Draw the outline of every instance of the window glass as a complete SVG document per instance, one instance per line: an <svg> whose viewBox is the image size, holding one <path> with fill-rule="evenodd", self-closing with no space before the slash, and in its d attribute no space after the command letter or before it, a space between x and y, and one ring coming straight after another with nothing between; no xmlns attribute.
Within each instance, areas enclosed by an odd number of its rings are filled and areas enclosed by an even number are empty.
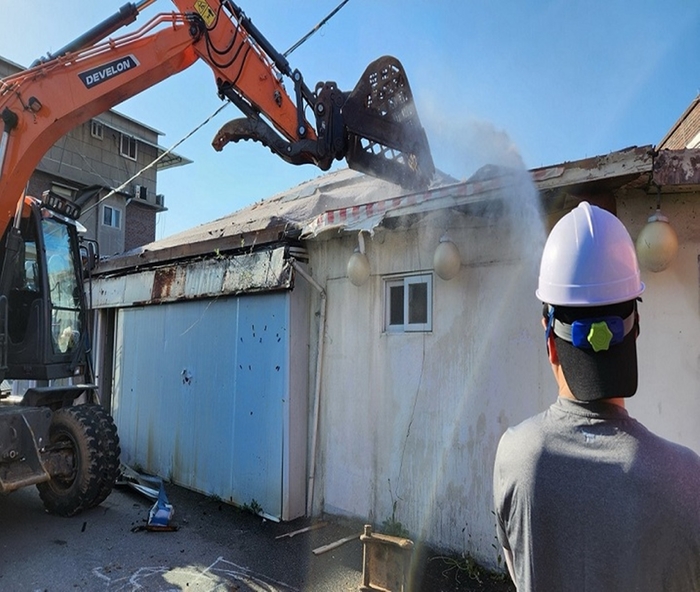
<svg viewBox="0 0 700 592"><path fill-rule="evenodd" d="M103 225L108 226L115 228L121 228L121 212L119 209L106 205L103 208Z"/></svg>
<svg viewBox="0 0 700 592"><path fill-rule="evenodd" d="M103 139L103 124L95 120L91 120L91 135L95 138L99 139Z"/></svg>
<svg viewBox="0 0 700 592"><path fill-rule="evenodd" d="M407 287L409 288L408 297L408 324L423 324L428 322L427 307L428 302L427 293L427 283L412 283Z"/></svg>
<svg viewBox="0 0 700 592"><path fill-rule="evenodd" d="M64 353L76 347L78 343L80 334L80 288L73 263L74 255L71 245L68 227L51 218L47 218L42 221L51 307L52 339L54 350Z"/></svg>
<svg viewBox="0 0 700 592"><path fill-rule="evenodd" d="M404 289L403 284L389 287L390 296L389 311L389 325L403 325L404 321L404 312L403 308L404 298Z"/></svg>

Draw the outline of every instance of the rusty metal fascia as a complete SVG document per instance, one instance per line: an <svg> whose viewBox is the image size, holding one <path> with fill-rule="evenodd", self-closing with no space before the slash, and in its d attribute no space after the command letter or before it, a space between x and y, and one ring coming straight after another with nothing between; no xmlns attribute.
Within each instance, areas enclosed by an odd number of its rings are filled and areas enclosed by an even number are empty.
<svg viewBox="0 0 700 592"><path fill-rule="evenodd" d="M659 187L679 190L696 188L700 183L700 149L683 149L679 150L660 150L654 159L653 180Z"/></svg>
<svg viewBox="0 0 700 592"><path fill-rule="evenodd" d="M124 275L94 279L92 285L93 294L92 298L93 308L120 308L230 295L288 289L292 287L292 269L285 257L285 247L214 259L175 264L131 273Z"/></svg>
<svg viewBox="0 0 700 592"><path fill-rule="evenodd" d="M272 243L276 243L285 239L289 229L277 226L248 232L235 236L216 237L206 241L194 242L183 242L182 244L162 249L152 250L146 249L134 254L130 253L109 258L101 261L94 273L99 276L111 273L129 271L138 268L153 265L158 265L176 260L204 256L209 256L217 252L223 252L253 248Z"/></svg>

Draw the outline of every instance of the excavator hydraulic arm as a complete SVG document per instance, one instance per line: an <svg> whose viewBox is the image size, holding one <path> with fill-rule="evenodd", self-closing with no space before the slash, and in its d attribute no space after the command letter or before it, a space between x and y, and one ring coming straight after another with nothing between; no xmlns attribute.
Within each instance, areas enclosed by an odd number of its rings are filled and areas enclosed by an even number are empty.
<svg viewBox="0 0 700 592"><path fill-rule="evenodd" d="M434 168L427 139L419 120L404 69L396 58L382 57L370 64L352 92L343 92L332 82L319 83L312 92L306 85L300 72L291 68L286 58L278 52L237 5L230 0L173 0L182 13L198 13L206 25L205 33L195 44L195 51L214 71L219 93L233 102L246 116L226 123L215 136L212 146L219 151L228 143L243 140L257 140L290 164L313 164L326 171L334 160L346 159L349 167L392 181L412 190L427 188L433 176ZM280 74L289 78L294 86L294 101L290 100L280 82ZM304 118L307 111L314 115L315 128Z"/></svg>

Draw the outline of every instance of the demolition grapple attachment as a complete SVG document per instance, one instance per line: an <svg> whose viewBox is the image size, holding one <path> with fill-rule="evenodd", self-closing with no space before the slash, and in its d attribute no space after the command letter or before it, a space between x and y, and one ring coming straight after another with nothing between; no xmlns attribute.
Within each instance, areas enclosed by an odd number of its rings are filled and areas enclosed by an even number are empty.
<svg viewBox="0 0 700 592"><path fill-rule="evenodd" d="M343 106L342 112L347 132L347 144L346 161L351 168L397 183L408 189L423 189L429 185L435 171L426 135L420 123L411 91L402 66L398 60L386 55L370 64Z"/></svg>
<svg viewBox="0 0 700 592"><path fill-rule="evenodd" d="M353 91L349 93L340 91L334 82L319 83L313 93L308 92L297 70L294 74L296 101L305 101L313 111L316 121L316 129L310 129L303 118L299 120L298 130L304 132L293 139L279 132L263 118L265 114L260 112L244 100L233 86L222 84L219 92L234 102L247 116L227 122L217 133L212 143L216 150L220 150L229 142L252 140L260 142L286 161L293 164L313 164L326 171L334 160L345 159L350 168L396 183L408 190L422 190L429 186L435 171L426 134L420 123L409 84L401 64L395 57L385 56L370 63Z"/></svg>

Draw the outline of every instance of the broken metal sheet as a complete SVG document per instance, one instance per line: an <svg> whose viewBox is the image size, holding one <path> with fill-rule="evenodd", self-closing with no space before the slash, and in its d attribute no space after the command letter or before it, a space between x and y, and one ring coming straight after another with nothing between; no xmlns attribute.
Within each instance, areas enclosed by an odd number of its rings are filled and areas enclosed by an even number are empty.
<svg viewBox="0 0 700 592"><path fill-rule="evenodd" d="M154 527L157 529L166 529L172 525L170 523L174 514L174 509L172 504L170 504L166 494L163 482L161 481L158 495L156 501L150 510L147 523L147 527Z"/></svg>
<svg viewBox="0 0 700 592"><path fill-rule="evenodd" d="M175 263L155 269L143 270L134 270L130 273L117 276L95 278L92 283L92 302L94 308L108 308L150 304L282 289L290 289L292 285L292 269L285 257L284 246L274 249L233 256Z"/></svg>
<svg viewBox="0 0 700 592"><path fill-rule="evenodd" d="M508 174L490 178L464 182L445 186L430 190L348 207L330 210L321 214L304 227L301 238L310 238L330 230L356 231L361 230L371 232L387 218L426 212L480 202L494 197L494 194L516 183L518 175Z"/></svg>
<svg viewBox="0 0 700 592"><path fill-rule="evenodd" d="M133 489L139 493L152 500L158 500L160 486L162 486L162 480L158 477L143 474L136 471L130 467L122 463L120 467L119 475L116 481L116 485L127 486Z"/></svg>

